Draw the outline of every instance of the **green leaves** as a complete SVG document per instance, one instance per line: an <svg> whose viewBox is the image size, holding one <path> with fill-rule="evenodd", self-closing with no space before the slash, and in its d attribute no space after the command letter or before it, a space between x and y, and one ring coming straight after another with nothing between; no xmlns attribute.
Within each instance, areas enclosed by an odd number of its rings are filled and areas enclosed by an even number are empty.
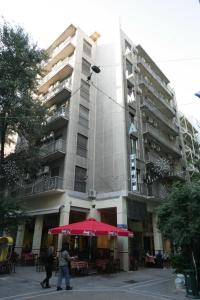
<svg viewBox="0 0 200 300"><path fill-rule="evenodd" d="M178 184L173 187L171 192L165 200L160 206L157 211L158 215L158 225L164 237L171 240L174 243L180 246L191 245L195 239L199 240L200 236L200 187L199 183L194 182L189 184Z"/></svg>

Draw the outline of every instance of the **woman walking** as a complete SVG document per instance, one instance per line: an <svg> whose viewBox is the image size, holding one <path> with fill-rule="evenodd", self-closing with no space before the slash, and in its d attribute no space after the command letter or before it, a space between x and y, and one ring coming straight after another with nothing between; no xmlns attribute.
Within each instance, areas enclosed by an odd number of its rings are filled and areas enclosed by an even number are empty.
<svg viewBox="0 0 200 300"><path fill-rule="evenodd" d="M54 247L52 246L50 246L47 250L46 254L44 258L44 262L46 274L46 278L39 284L43 287L41 288L51 288L51 286L49 284L49 280L52 276L53 265L54 257Z"/></svg>
<svg viewBox="0 0 200 300"><path fill-rule="evenodd" d="M68 265L70 261L76 259L76 257L71 257L68 252L67 249L67 245L64 245L61 250L59 258L59 272L58 276L57 291L63 290L62 289L61 284L62 286L62 279L64 278L65 280L66 290L71 290L72 288L70 285L70 280L69 269Z"/></svg>

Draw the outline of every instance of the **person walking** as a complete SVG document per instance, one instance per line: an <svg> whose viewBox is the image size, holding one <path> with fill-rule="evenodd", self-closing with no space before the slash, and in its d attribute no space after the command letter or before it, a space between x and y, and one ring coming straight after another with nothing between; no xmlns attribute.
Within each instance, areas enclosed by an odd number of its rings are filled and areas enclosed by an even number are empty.
<svg viewBox="0 0 200 300"><path fill-rule="evenodd" d="M44 263L45 267L46 275L45 279L41 282L40 281L40 285L43 287L41 288L51 288L50 284L49 286L49 281L52 276L53 267L54 255L54 248L55 247L51 246L47 249L47 251L44 257Z"/></svg>
<svg viewBox="0 0 200 300"><path fill-rule="evenodd" d="M65 279L66 289L67 290L72 290L72 288L70 285L70 281L69 266L69 262L76 259L76 257L71 257L68 252L67 249L67 245L63 245L63 246L60 252L59 259L59 271L58 275L57 290L58 291L62 290L61 284L62 286L62 281L63 277Z"/></svg>

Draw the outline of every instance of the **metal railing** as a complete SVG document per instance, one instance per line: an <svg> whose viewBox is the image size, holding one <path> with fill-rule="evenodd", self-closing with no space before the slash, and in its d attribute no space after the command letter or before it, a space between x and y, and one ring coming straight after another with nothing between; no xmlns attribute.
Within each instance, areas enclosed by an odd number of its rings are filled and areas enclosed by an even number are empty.
<svg viewBox="0 0 200 300"><path fill-rule="evenodd" d="M70 76L69 78L68 78L60 83L61 82L57 82L54 86L52 86L48 89L48 93L45 96L41 95L40 98L42 101L46 102L52 98L61 91L66 88L67 89L71 91L71 83L72 81Z"/></svg>
<svg viewBox="0 0 200 300"><path fill-rule="evenodd" d="M31 195L35 194L40 193L56 190L63 190L63 178L61 177L56 176L54 177L44 177L35 181L33 184L28 185L24 187L24 192L25 196Z"/></svg>
<svg viewBox="0 0 200 300"><path fill-rule="evenodd" d="M151 101L150 99L144 99L142 106L145 105L147 106L149 110L153 112L160 120L162 120L163 124L164 122L166 126L168 126L172 130L178 134L178 128L176 124L172 122L167 118L166 117L163 113L161 113Z"/></svg>
<svg viewBox="0 0 200 300"><path fill-rule="evenodd" d="M54 113L52 116L47 119L47 123L50 123L61 117L68 119L69 119L69 109L64 107L60 107L57 111L56 109Z"/></svg>
<svg viewBox="0 0 200 300"><path fill-rule="evenodd" d="M140 79L138 84L140 85L143 84L150 90L153 95L154 93L154 95L165 107L166 108L174 115L175 115L175 111L173 107L168 104L163 97L148 81L143 78L144 79Z"/></svg>
<svg viewBox="0 0 200 300"><path fill-rule="evenodd" d="M148 131L154 138L159 141L165 146L169 149L173 150L175 153L180 155L180 151L179 151L177 142L173 143L167 137L162 134L155 128L146 123L144 123L143 126L143 134L147 133Z"/></svg>
<svg viewBox="0 0 200 300"><path fill-rule="evenodd" d="M163 81L162 80L154 71L151 67L152 66L148 65L144 59L145 58L139 57L138 62L139 63L143 65L148 71L157 81L170 96L173 97L173 93L171 89L167 86L167 84Z"/></svg>
<svg viewBox="0 0 200 300"><path fill-rule="evenodd" d="M39 86L42 86L43 85L51 78L57 73L65 66L70 64L71 62L72 64L72 59L68 57L66 58L62 61L61 61L56 65L52 68L51 72L49 73L42 79L41 80L39 83Z"/></svg>
<svg viewBox="0 0 200 300"><path fill-rule="evenodd" d="M58 151L61 152L65 153L65 141L61 139L57 139L59 140L56 140L52 142L45 144L41 147L40 154L43 157L47 156L54 153Z"/></svg>

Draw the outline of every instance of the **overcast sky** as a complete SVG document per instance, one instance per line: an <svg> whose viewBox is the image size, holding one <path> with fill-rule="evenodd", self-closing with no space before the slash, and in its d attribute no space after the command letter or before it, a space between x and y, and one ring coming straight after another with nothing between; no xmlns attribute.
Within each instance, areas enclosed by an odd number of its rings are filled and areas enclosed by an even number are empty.
<svg viewBox="0 0 200 300"><path fill-rule="evenodd" d="M32 1L24 0L0 0L0 13L6 20L22 25L37 43L41 47L46 47L71 23L81 28L89 35L96 30L103 36L112 37L112 32L109 31L109 25L119 20L123 29L135 44L141 44L151 57L158 65L169 79L175 91L179 109L186 114L193 116L200 121L200 99L194 96L195 92L200 91L200 41L199 37L200 27L200 7L199 0L109 0L59 0L55 1L51 0L36 0Z"/></svg>

